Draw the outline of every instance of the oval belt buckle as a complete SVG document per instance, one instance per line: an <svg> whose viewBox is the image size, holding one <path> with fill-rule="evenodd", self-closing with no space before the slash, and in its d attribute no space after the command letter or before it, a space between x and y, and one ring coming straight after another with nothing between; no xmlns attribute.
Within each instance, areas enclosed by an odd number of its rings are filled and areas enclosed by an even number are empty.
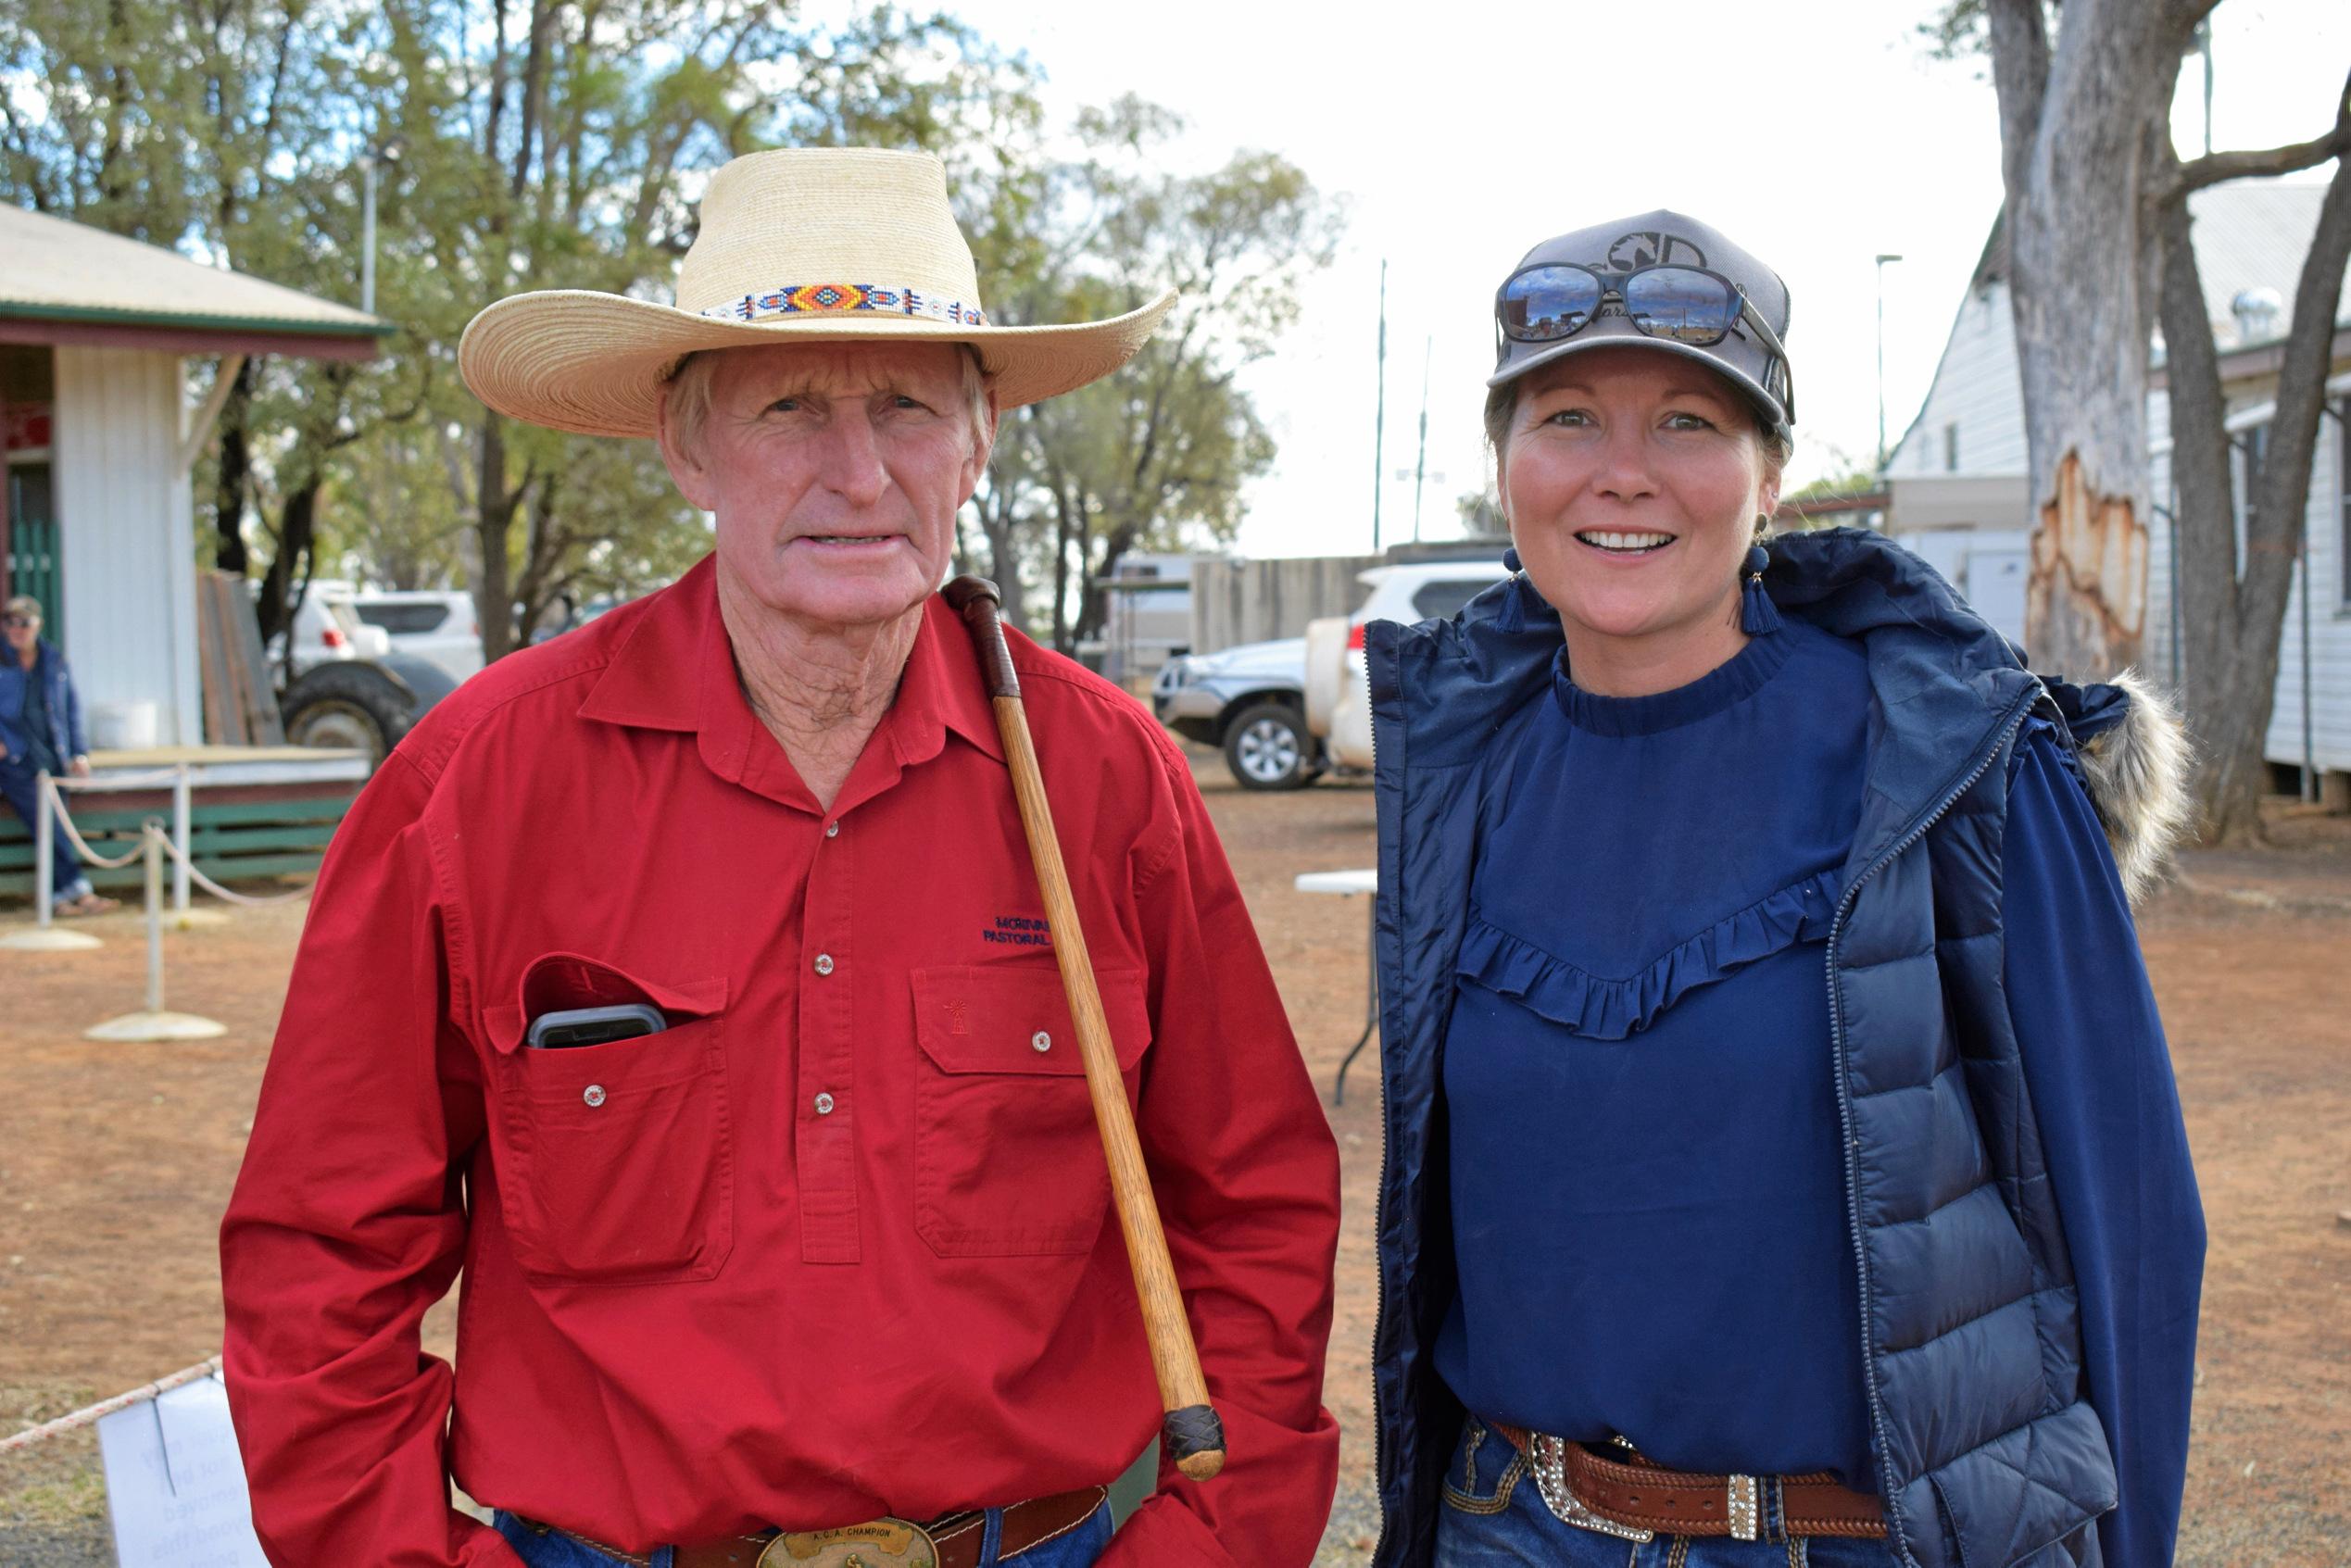
<svg viewBox="0 0 2351 1568"><path fill-rule="evenodd" d="M921 1525L891 1516L861 1524L823 1530L785 1533L771 1540L754 1568L937 1568L939 1551L936 1542Z"/></svg>

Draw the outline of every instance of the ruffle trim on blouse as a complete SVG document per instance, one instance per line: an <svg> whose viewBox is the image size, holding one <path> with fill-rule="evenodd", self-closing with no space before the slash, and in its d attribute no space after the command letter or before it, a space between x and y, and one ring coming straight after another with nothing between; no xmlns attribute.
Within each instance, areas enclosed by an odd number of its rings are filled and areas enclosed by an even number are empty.
<svg viewBox="0 0 2351 1568"><path fill-rule="evenodd" d="M1841 873L1833 868L1780 889L1675 947L1633 976L1616 980L1594 975L1472 914L1461 946L1456 972L1482 988L1522 1001L1529 1010L1587 1038L1621 1040L1644 1028L1682 995L1800 942L1826 936L1841 889Z"/></svg>

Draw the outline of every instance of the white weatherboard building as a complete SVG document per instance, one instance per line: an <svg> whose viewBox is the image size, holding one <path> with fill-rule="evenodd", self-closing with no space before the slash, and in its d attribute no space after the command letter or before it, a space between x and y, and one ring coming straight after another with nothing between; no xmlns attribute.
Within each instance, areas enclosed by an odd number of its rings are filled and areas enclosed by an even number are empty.
<svg viewBox="0 0 2351 1568"><path fill-rule="evenodd" d="M1941 363L1918 414L1888 458L1888 532L1935 565L2004 633L2020 643L2032 508L2020 383L2002 232L1996 228L1957 312ZM2351 774L2351 288L2346 290L2307 498L2306 557L2298 566L2285 626L2266 755L2280 766L2300 766L2307 751L2321 774ZM2272 408L2282 336L2325 187L2317 184L2250 182L2208 188L2191 196L2194 240L2208 315L2214 323L2243 502L2244 463L2257 460ZM2170 517L2169 422L2158 348L2150 411L2152 517L2146 651L2148 673L2177 684L2181 672Z"/></svg>
<svg viewBox="0 0 2351 1568"><path fill-rule="evenodd" d="M0 206L0 446L6 478L0 495L0 595L30 594L44 604L44 633L66 650L86 712L99 718L136 714L152 721L155 742L169 746L203 743L191 470L245 356L369 358L392 325L358 311L70 221ZM186 391L191 356L218 361L212 396L194 407Z"/></svg>

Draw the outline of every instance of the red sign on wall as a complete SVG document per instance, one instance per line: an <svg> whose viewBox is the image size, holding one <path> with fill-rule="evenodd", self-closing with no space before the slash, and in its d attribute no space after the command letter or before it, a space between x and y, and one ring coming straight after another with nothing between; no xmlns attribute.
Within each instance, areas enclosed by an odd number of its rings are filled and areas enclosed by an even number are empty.
<svg viewBox="0 0 2351 1568"><path fill-rule="evenodd" d="M52 406L48 404L17 404L5 407L5 438L0 440L0 448L8 451L44 449L52 445Z"/></svg>

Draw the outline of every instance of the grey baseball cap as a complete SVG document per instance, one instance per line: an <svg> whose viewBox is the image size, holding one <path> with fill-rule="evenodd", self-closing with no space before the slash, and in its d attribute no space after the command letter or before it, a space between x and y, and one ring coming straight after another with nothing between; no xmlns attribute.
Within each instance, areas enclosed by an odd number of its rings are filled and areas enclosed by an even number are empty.
<svg viewBox="0 0 2351 1568"><path fill-rule="evenodd" d="M1553 341L1518 341L1502 331L1503 296L1497 295L1498 360L1487 385L1496 388L1543 365L1579 352L1628 343L1682 356L1706 365L1729 380L1754 404L1771 431L1785 437L1792 422L1792 384L1784 347L1792 310L1787 286L1776 272L1714 228L1686 215L1662 209L1580 229L1542 242L1528 252L1511 274L1513 281L1535 268L1560 264L1587 269L1612 289L1636 270L1663 266L1691 267L1727 279L1743 296L1747 306L1721 341L1706 345L1643 332L1618 298L1607 298L1579 330Z"/></svg>

